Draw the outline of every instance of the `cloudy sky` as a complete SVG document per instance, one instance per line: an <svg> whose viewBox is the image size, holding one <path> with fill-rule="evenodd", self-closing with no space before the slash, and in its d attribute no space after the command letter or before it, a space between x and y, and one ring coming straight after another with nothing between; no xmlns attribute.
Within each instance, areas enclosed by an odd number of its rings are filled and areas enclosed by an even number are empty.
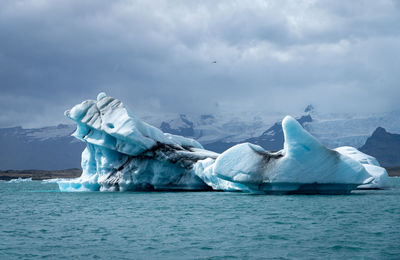
<svg viewBox="0 0 400 260"><path fill-rule="evenodd" d="M219 110L297 113L310 102L322 112L381 112L400 109L400 1L394 1L188 1L76 0L1 0L0 5L0 127L20 125L27 127L58 124L65 121L62 111L83 100L95 98L98 92L103 91L124 101L136 114L189 113L208 113Z"/></svg>

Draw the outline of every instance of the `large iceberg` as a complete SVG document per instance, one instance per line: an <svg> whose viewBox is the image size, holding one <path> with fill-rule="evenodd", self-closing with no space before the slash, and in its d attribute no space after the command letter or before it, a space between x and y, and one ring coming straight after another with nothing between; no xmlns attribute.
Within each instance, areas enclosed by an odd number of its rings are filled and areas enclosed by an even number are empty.
<svg viewBox="0 0 400 260"><path fill-rule="evenodd" d="M77 138L86 142L87 146L83 152L81 164L83 171L81 178L58 182L61 191L87 190L116 191L139 190L199 190L212 189L193 173L193 164L200 160L208 158L216 158L218 154L205 150L197 141L165 133L160 130L141 121L128 111L121 101L100 93L96 100L87 100L65 112L65 115L77 123L77 129L73 135Z"/></svg>
<svg viewBox="0 0 400 260"><path fill-rule="evenodd" d="M381 188L386 185L388 176L386 171L373 157L366 155L351 147L342 147L332 150L323 146L294 119L288 115L282 122L285 141L284 149L277 152L269 152L254 144L244 143L235 146L220 154L205 150L196 140L165 133L158 129L141 121L124 106L122 102L101 92L95 100L87 100L65 112L65 115L77 123L77 129L73 135L88 144L82 155L82 177L75 179L58 181L60 191L124 191L147 190L215 190L286 194L297 193L345 193L357 188Z"/></svg>

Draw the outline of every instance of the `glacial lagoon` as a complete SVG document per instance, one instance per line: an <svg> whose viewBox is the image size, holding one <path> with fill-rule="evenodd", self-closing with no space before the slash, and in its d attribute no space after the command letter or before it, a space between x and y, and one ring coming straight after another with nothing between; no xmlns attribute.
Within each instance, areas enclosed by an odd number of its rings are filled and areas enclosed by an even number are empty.
<svg viewBox="0 0 400 260"><path fill-rule="evenodd" d="M400 252L400 202L400 178L389 178L392 188L384 190L372 190L354 191L348 195L256 195L248 193L228 192L60 192L57 184L38 181L12 182L0 181L0 238L0 259L108 259L112 258L125 259L248 259L316 259L322 256L326 259L346 259L350 258L379 259L398 259Z"/></svg>

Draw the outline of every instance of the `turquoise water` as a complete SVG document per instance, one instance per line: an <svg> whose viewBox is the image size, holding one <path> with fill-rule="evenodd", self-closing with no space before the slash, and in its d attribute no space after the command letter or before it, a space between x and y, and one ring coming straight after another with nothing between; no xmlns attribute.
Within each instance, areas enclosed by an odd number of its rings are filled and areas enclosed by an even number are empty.
<svg viewBox="0 0 400 260"><path fill-rule="evenodd" d="M108 259L112 258L127 259L271 259L400 259L400 178L391 178L394 189L377 191L359 191L353 194L336 196L306 195L275 196L220 192L202 192L102 193L98 192L84 193L60 193L56 184L45 184L41 182L9 183L0 181L0 259L26 259L37 258L60 259Z"/></svg>

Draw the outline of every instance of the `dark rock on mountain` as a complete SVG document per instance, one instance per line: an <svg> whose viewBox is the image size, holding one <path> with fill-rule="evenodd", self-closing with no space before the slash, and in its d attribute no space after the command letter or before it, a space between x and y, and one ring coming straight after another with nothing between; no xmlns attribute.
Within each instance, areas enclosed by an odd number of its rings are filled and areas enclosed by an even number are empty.
<svg viewBox="0 0 400 260"><path fill-rule="evenodd" d="M261 136L254 138L247 139L246 142L254 143L255 144L259 145L265 149L272 151L277 151L283 148L284 140L284 136L281 124L281 122L277 122L279 123L276 123L270 128L264 132ZM302 117L296 120L303 126L308 122L312 122L312 119L310 115L307 115Z"/></svg>
<svg viewBox="0 0 400 260"><path fill-rule="evenodd" d="M194 126L193 122L187 119L186 115L182 114L180 116L180 120L182 121L182 125L175 129L171 127L170 123L166 122L162 122L160 126L160 128L163 132L186 137L193 137L194 135L194 130L193 126Z"/></svg>
<svg viewBox="0 0 400 260"><path fill-rule="evenodd" d="M57 126L27 129L19 127L7 128L0 128L0 170L15 169L21 170L28 169L55 170L80 167L80 156L86 144L70 136L75 129L74 125L61 124ZM257 144L270 151L275 151L283 148L283 133L280 121L274 124L259 136L250 138L231 138L235 135L230 136L231 130L236 133L249 131L246 136L254 135L248 130L254 129L255 124L241 128L241 120L232 125L220 123L214 115L206 114L191 117L182 114L172 119L157 124L163 132L174 134L196 139L202 143L202 139L208 140L203 145L206 149L217 152L222 152L238 143L247 142ZM389 134L382 128L378 128L360 150L377 158L384 167L400 166L399 134ZM374 126L381 125L374 118L370 119L354 127L352 119L347 120L349 124L333 120L322 126L311 128L315 124L321 123L311 117L314 109L311 104L305 108L305 115L297 119L300 123L304 127L318 138L322 137L317 135L329 131L328 138L335 139L334 133L350 128L346 134L351 136L351 131L361 128L365 129L369 127L368 121L377 122ZM363 143L369 133L366 133L363 141L358 143ZM345 141L339 145L347 145ZM236 140L230 143L226 140ZM340 146L333 142L335 147ZM394 116L389 120L395 120ZM215 141L208 143L210 139ZM313 132L316 128L317 133ZM207 138L211 136L216 138Z"/></svg>
<svg viewBox="0 0 400 260"><path fill-rule="evenodd" d="M281 122L277 122L271 127L260 135L260 136L247 139L242 142L247 142L259 145L265 149L271 151L277 151L283 148L284 140L283 130L282 129ZM204 145L205 148L216 152L222 152L231 147L239 143L240 142L227 142L220 141ZM312 118L310 115L306 115L296 120L303 126L308 122L312 122Z"/></svg>
<svg viewBox="0 0 400 260"><path fill-rule="evenodd" d="M0 153L0 169L4 170L11 169L16 169L20 170L29 169L52 170L74 168L80 168L81 154L85 147L84 143L69 135L74 131L75 127L70 125L57 125L59 126L31 129L24 129L20 127L6 128L0 129L0 142L1 146Z"/></svg>
<svg viewBox="0 0 400 260"><path fill-rule="evenodd" d="M310 113L314 111L314 108L311 104L307 106L304 111L306 113Z"/></svg>
<svg viewBox="0 0 400 260"><path fill-rule="evenodd" d="M373 133L367 140L365 144L359 150L374 157L378 160L381 165L385 167L389 167L400 166L400 134L396 134L388 133L383 127L378 127Z"/></svg>
<svg viewBox="0 0 400 260"><path fill-rule="evenodd" d="M394 177L400 177L400 166L398 167L386 167L387 173L388 171L389 176Z"/></svg>

